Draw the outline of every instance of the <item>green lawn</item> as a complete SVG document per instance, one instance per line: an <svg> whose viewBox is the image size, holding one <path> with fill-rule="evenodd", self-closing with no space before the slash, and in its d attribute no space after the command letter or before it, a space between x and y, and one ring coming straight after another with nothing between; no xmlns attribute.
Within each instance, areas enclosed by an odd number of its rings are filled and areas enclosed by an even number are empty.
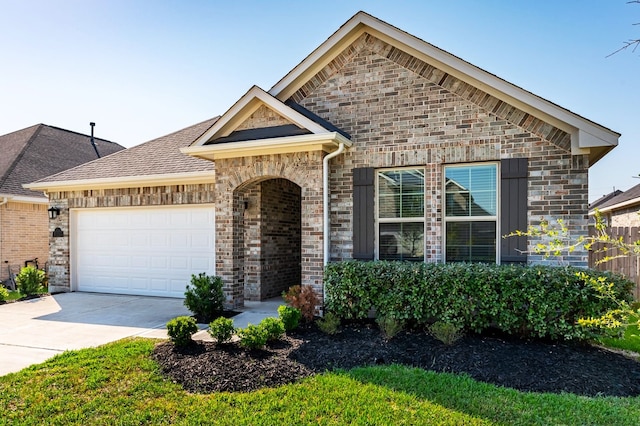
<svg viewBox="0 0 640 426"><path fill-rule="evenodd" d="M570 424L637 425L640 418L640 398L583 397L567 394L562 395L525 393L477 382L467 377L426 372L421 370L396 366L361 368L346 372L328 373L307 379L300 383L248 393L189 394L160 375L157 364L149 358L155 341L144 339L127 339L97 348L67 352L49 361L0 378L0 424L174 424L281 425L314 424L330 425L355 424L369 425L424 424Z"/></svg>
<svg viewBox="0 0 640 426"><path fill-rule="evenodd" d="M619 339L605 338L600 339L602 344L608 347L626 350L636 352L640 354L640 331L637 324L639 318L634 316L629 319L629 325L626 329L623 337Z"/></svg>

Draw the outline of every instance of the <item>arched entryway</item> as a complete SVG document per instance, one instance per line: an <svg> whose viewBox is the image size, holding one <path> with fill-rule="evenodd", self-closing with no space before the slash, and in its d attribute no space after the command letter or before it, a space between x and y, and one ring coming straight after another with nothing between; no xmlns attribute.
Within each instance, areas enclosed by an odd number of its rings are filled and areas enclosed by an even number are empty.
<svg viewBox="0 0 640 426"><path fill-rule="evenodd" d="M237 255L234 267L240 282L243 283L243 295L245 300L257 301L279 296L292 285L302 284L302 230L301 187L284 178L262 178L241 184L233 193L234 203L234 251Z"/></svg>

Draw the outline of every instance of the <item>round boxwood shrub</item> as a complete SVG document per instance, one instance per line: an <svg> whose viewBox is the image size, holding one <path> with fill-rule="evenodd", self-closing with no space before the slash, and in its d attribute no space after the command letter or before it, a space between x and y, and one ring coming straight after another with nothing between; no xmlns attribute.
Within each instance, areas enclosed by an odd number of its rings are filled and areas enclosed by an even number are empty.
<svg viewBox="0 0 640 426"><path fill-rule="evenodd" d="M179 316L168 321L166 325L168 334L172 342L177 346L185 346L192 342L191 336L199 330L195 318L188 316Z"/></svg>

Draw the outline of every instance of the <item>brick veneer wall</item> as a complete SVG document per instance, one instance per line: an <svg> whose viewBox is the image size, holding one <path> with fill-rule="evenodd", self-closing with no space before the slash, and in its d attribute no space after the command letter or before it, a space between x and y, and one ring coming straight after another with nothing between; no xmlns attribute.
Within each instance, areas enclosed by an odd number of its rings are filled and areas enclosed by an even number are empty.
<svg viewBox="0 0 640 426"><path fill-rule="evenodd" d="M368 35L364 35L291 97L305 107L349 133L354 144L345 154L332 160L331 185L331 216L332 260L349 259L352 253L352 198L351 169L358 167L373 167L377 168L418 166L425 169L426 251L428 261L442 261L442 178L444 165L469 162L498 161L504 158L529 157L529 223L534 226L542 219L563 216L574 236L587 235L587 210L588 156L572 156L570 152L570 135L447 74ZM586 252L579 251L561 260L584 266L588 263ZM531 256L531 261L542 262L542 258Z"/></svg>
<svg viewBox="0 0 640 426"><path fill-rule="evenodd" d="M52 192L48 194L51 204L60 208L61 212L57 219L49 221L50 248L49 269L49 283L50 291L70 291L70 271L69 228L69 208L90 208L113 207L178 205L185 204L211 204L215 202L214 184L175 185L148 187ZM58 227L63 233L64 237L53 237L53 232Z"/></svg>
<svg viewBox="0 0 640 426"><path fill-rule="evenodd" d="M640 219L639 210L638 206L634 206L625 209L617 210L611 213L610 226L615 227L636 227L640 226Z"/></svg>
<svg viewBox="0 0 640 426"><path fill-rule="evenodd" d="M42 269L49 258L48 235L49 228L48 209L48 204L38 204L9 202L0 206L0 282L9 278L8 265L18 270L23 266L25 261L37 258Z"/></svg>
<svg viewBox="0 0 640 426"><path fill-rule="evenodd" d="M262 105L246 120L235 129L236 131L240 130L271 127L290 124L292 123L274 111Z"/></svg>
<svg viewBox="0 0 640 426"><path fill-rule="evenodd" d="M244 302L244 293L246 249L253 250L255 243L251 242L245 246L244 211L244 203L247 190L260 181L279 178L287 180L300 187L301 233L301 284L312 285L318 294L322 294L323 254L322 161L323 153L319 151L288 154L283 154L216 160L216 271L224 280L228 306L241 307ZM262 197L261 206L266 202Z"/></svg>

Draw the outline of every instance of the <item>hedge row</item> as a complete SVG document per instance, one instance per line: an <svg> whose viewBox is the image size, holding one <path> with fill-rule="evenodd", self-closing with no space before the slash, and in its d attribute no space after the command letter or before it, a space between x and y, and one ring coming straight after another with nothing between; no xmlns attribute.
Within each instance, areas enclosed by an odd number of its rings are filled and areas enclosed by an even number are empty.
<svg viewBox="0 0 640 426"><path fill-rule="evenodd" d="M373 311L379 316L390 316L417 326L425 326L436 321L451 322L467 331L480 332L491 327L519 336L559 339L580 339L593 337L593 332L577 325L577 319L585 317L598 317L608 310L616 307L614 301L600 298L593 288L578 277L576 272L584 272L596 278L605 274L597 271L565 267L474 264L457 263L435 264L379 261L373 262L346 261L328 264L324 276L326 310L346 319L366 319ZM613 283L619 299L630 300L633 284L619 276L606 275L608 280Z"/></svg>

